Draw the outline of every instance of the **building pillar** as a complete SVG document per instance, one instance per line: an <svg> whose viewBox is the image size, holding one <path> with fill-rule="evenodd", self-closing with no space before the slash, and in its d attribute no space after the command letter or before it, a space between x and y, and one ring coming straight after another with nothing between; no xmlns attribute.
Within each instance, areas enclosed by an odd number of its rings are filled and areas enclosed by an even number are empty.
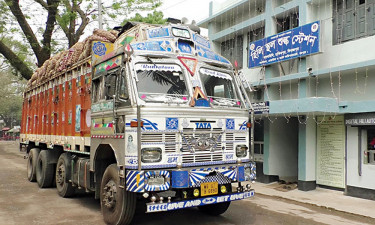
<svg viewBox="0 0 375 225"><path fill-rule="evenodd" d="M265 7L265 32L264 36L265 38L273 35L276 34L276 30L273 13L273 3L272 5L273 0L266 0ZM272 78L272 70L270 66L266 66L265 69L265 79Z"/></svg>
<svg viewBox="0 0 375 225"><path fill-rule="evenodd" d="M298 137L299 141L298 148L298 189L304 191L308 191L316 189L316 122L312 119L307 119L306 124L300 123L299 126L299 132Z"/></svg>
<svg viewBox="0 0 375 225"><path fill-rule="evenodd" d="M301 1L299 5L299 26L302 26L307 24L307 19L308 15L307 14L308 10L307 8L307 4L305 1ZM308 97L307 94L307 84L306 79L304 79L299 82L298 92L299 94L298 98L304 98ZM298 73L307 72L307 65L306 58L300 58L298 64Z"/></svg>

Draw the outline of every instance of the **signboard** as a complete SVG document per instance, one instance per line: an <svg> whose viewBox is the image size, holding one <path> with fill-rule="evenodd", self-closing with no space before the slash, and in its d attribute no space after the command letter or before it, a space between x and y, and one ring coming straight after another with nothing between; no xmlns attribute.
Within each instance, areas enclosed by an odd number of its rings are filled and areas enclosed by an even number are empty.
<svg viewBox="0 0 375 225"><path fill-rule="evenodd" d="M288 60L317 53L320 51L320 20L312 23L289 30L254 42L250 43L249 48L249 68L267 65L274 63Z"/></svg>
<svg viewBox="0 0 375 225"><path fill-rule="evenodd" d="M351 126L367 126L365 125L374 126L375 124L375 113L366 113L362 114L349 114L345 115L345 124Z"/></svg>
<svg viewBox="0 0 375 225"><path fill-rule="evenodd" d="M317 138L317 184L340 188L345 188L345 164L344 160L345 154L345 131L344 116L324 116L326 117L320 116L322 117L318 117Z"/></svg>
<svg viewBox="0 0 375 225"><path fill-rule="evenodd" d="M259 102L251 103L252 107L254 110L254 114L268 114L269 112L269 101L265 101L267 102Z"/></svg>

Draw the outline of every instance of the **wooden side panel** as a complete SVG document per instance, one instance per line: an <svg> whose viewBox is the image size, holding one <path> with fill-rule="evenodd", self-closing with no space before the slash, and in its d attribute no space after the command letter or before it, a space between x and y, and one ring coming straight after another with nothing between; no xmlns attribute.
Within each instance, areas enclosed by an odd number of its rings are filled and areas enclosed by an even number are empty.
<svg viewBox="0 0 375 225"><path fill-rule="evenodd" d="M83 139L74 139L69 137L73 136L90 137L91 127L91 68L89 62L87 62L81 66L69 71L33 90L28 91L25 95L22 110L21 134L26 134L27 140L56 144L70 144L72 149L77 149L75 145L80 145L79 150L83 150L84 143ZM30 136L27 134L33 134Z"/></svg>
<svg viewBox="0 0 375 225"><path fill-rule="evenodd" d="M81 117L81 126L82 132L81 130L81 135L86 137L90 137L91 125L91 94L90 96L91 88L91 68L89 63L88 63L83 67L84 71L83 69L82 83L83 83L81 95L82 112Z"/></svg>

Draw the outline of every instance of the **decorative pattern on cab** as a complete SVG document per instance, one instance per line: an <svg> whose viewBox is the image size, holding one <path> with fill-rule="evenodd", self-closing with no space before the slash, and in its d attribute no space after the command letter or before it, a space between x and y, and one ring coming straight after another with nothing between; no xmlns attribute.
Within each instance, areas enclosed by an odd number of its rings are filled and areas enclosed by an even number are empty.
<svg viewBox="0 0 375 225"><path fill-rule="evenodd" d="M144 171L127 171L126 174L126 190L132 192L144 192Z"/></svg>

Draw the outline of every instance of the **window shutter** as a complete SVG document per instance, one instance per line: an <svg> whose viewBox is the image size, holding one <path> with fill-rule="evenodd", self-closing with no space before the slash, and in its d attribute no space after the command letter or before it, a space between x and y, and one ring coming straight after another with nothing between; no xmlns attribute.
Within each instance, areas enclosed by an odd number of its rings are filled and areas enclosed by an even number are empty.
<svg viewBox="0 0 375 225"><path fill-rule="evenodd" d="M343 0L334 0L333 3L333 40L333 44L337 44L342 42L343 30Z"/></svg>
<svg viewBox="0 0 375 225"><path fill-rule="evenodd" d="M350 40L355 38L355 0L345 0L344 9L344 16L343 23L344 21L343 30L343 41L345 41Z"/></svg>
<svg viewBox="0 0 375 225"><path fill-rule="evenodd" d="M367 21L367 29L368 35L374 35L375 33L375 0L368 0L367 7L366 5Z"/></svg>
<svg viewBox="0 0 375 225"><path fill-rule="evenodd" d="M366 1L364 0L357 0L356 3L355 17L356 25L356 38L362 37L366 35Z"/></svg>

